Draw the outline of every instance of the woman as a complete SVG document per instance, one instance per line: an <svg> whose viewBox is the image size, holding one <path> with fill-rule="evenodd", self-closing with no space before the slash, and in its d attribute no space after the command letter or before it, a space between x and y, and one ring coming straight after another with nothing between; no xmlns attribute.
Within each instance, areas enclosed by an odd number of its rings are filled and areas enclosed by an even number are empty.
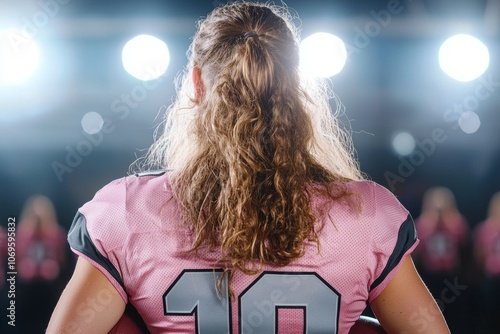
<svg viewBox="0 0 500 334"><path fill-rule="evenodd" d="M441 302L449 301L448 297L443 297L443 289L446 289L446 282L460 281L465 282L464 269L469 261L467 256L470 252L469 227L466 220L457 207L454 194L450 189L443 187L433 187L424 192L421 214L415 221L416 229L420 242L414 253L416 264L430 292L441 299ZM462 328L463 319L462 315L466 308L466 298L459 298L452 303L447 303L446 307L443 312L452 331L456 328Z"/></svg>
<svg viewBox="0 0 500 334"><path fill-rule="evenodd" d="M442 281L445 277L457 275L461 266L461 255L463 249L466 245L469 237L469 228L467 222L456 206L455 196L448 188L440 187L433 187L426 191L423 198L422 212L416 221L416 227L421 243L416 252L419 256L424 270L428 273L437 277L438 285L437 291L441 289Z"/></svg>
<svg viewBox="0 0 500 334"><path fill-rule="evenodd" d="M17 311L19 318L31 320L19 322L17 327L20 332L27 333L35 333L43 331L61 292L67 280L67 253L66 232L58 223L56 211L51 200L43 195L34 195L26 200L15 233L15 247L17 280L15 297L18 305L22 305ZM45 305L42 309L39 304Z"/></svg>
<svg viewBox="0 0 500 334"><path fill-rule="evenodd" d="M496 192L492 197L489 204L487 219L478 224L474 232L474 252L477 263L486 277L495 277L500 278L500 192Z"/></svg>
<svg viewBox="0 0 500 334"><path fill-rule="evenodd" d="M483 277L479 290L480 309L480 313L483 318L483 326L491 332L496 332L500 331L500 319L498 319L498 312L500 309L500 192L496 192L491 198L486 219L477 225L474 231L474 252L476 263Z"/></svg>
<svg viewBox="0 0 500 334"><path fill-rule="evenodd" d="M415 270L409 254L418 243L409 214L387 190L371 182L364 181L352 155L347 134L340 130L329 108L326 91L302 80L299 75L298 38L285 13L278 7L248 3L237 3L215 9L201 24L190 49L190 62L176 101L169 109L165 132L151 148L147 162L172 171L137 175L112 182L97 193L95 198L80 209L69 235L70 245L80 256L74 275L53 314L47 333L62 333L71 326L84 332L105 333L118 321L127 305L134 305L151 333L272 333L276 332L347 333L369 302L387 332L408 332L447 333L447 328L439 310ZM97 302L94 313L86 303L90 298ZM87 311L87 319L77 312Z"/></svg>
<svg viewBox="0 0 500 334"><path fill-rule="evenodd" d="M26 283L39 282L43 281L47 282L54 281L59 278L66 265L66 246L65 238L66 232L58 223L55 210L51 200L45 196L41 195L34 195L27 200L22 213L17 233L17 265L19 278Z"/></svg>

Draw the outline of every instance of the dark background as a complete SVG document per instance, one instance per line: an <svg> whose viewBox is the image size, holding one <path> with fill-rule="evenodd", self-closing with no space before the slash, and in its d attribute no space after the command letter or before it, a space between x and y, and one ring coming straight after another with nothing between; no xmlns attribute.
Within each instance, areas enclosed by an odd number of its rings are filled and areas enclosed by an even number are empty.
<svg viewBox="0 0 500 334"><path fill-rule="evenodd" d="M218 5L220 1L116 1L74 0L58 6L57 13L42 25L36 26L35 38L40 48L41 57L38 70L30 80L22 84L0 87L0 224L6 226L8 217L19 217L25 200L33 194L44 194L54 201L60 224L68 228L77 209L91 198L98 189L113 179L126 175L135 159L143 155L153 140L153 132L161 119L162 106L169 105L175 94L173 80L186 64L186 52L197 21ZM481 126L475 134L463 133L449 117L455 104L463 104L484 79L499 83L500 6L498 1L431 0L402 0L403 10L356 52L352 52L343 71L330 80L345 109L342 123L350 125L361 168L369 177L392 190L415 217L419 216L422 196L427 188L438 185L449 187L455 194L459 208L472 227L485 218L489 200L493 193L500 190L500 88L497 83L488 99L482 100L475 111L481 119ZM338 35L350 46L360 46L358 32L375 19L372 13L385 10L392 1L343 0L339 1L287 1L287 5L299 15L303 38L316 31L327 31ZM121 48L131 38L144 32L163 39L170 48L171 64L158 86L123 119L111 110L113 102L142 83L125 72L121 64ZM448 37L457 33L469 33L483 40L490 50L490 67L482 78L466 83L455 81L440 70L437 57L440 44ZM442 128L447 137L401 182L390 183L387 178L388 172L397 175L402 160L391 148L392 137L399 131L409 131L419 140L430 140L433 130ZM115 129L104 137L78 165L58 179L53 167L55 162L65 164L68 153L86 139L80 121L88 111L95 111L112 122ZM44 10L39 1L0 0L0 28L11 27L26 28L28 23L36 23L35 15Z"/></svg>

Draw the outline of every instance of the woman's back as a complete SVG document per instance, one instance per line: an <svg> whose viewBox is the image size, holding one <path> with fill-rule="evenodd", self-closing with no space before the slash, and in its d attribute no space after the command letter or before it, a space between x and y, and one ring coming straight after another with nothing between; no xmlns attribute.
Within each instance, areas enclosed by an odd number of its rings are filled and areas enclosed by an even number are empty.
<svg viewBox="0 0 500 334"><path fill-rule="evenodd" d="M348 189L358 194L364 208L358 212L347 205L318 198L313 200L316 207L328 210L327 219L319 236L320 251L314 242L306 242L304 255L283 267L266 263L258 274L252 275L236 272L230 281L234 299L228 303L229 290L226 279L220 293L216 287L223 270L216 264L221 258L220 251L201 248L195 253L189 252L193 239L192 229L181 223L179 203L173 198L168 173L132 176L117 180L103 188L92 201L81 208L69 235L70 244L81 256L102 266L106 275L126 300L135 306L153 333L169 328L176 332L192 332L196 326L201 333L225 333L231 326L234 333L238 327L246 333L274 332L274 326L278 326L280 332L289 333L298 328L307 328L313 332L346 332L358 318L369 302L376 298L390 280L403 255L410 252L417 244L412 222L407 212L388 190L372 182L351 182L347 184Z"/></svg>

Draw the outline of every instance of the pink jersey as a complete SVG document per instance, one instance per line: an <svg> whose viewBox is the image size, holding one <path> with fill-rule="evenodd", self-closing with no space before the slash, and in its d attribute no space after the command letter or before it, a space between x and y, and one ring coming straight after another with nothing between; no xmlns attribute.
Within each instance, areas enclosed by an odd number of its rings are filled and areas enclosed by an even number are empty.
<svg viewBox="0 0 500 334"><path fill-rule="evenodd" d="M0 268L3 268L0 271L0 290L2 289L4 284L5 284L5 270L3 270L5 267L7 263L8 255L8 245L9 245L7 236L8 236L6 229L4 229L1 225L0 227ZM12 242L11 245L13 245ZM9 271L11 270L6 270Z"/></svg>
<svg viewBox="0 0 500 334"><path fill-rule="evenodd" d="M20 278L26 282L37 281L52 281L59 277L61 270L61 265L63 264L67 245L65 241L66 232L63 228L56 224L43 228L37 228L29 224L24 224L21 222L18 227L17 236L17 269Z"/></svg>
<svg viewBox="0 0 500 334"><path fill-rule="evenodd" d="M483 265L484 272L489 276L500 277L500 222L496 221L492 219L488 219L477 226L474 237L474 246L476 255L480 260Z"/></svg>
<svg viewBox="0 0 500 334"><path fill-rule="evenodd" d="M349 183L349 188L363 197L363 209L361 213L354 212L341 203L332 203L329 214L330 219L320 234L320 252L314 243L306 243L306 254L285 267L266 265L259 274L249 276L237 271L231 284L234 294L234 300L228 300L227 285L223 284L221 292L215 287L222 272L213 266L220 256L217 252L199 251L197 256L185 253L193 243L190 230L180 224L178 203L173 199L167 172L126 177L112 182L100 190L93 199L82 207L75 218L68 237L72 249L95 265L107 277L127 303L135 308L151 333L331 333L347 333L369 302L373 301L386 286L398 269L402 259L414 249L418 242L413 222L408 212L388 190L370 181ZM103 291L102 301L107 300Z"/></svg>
<svg viewBox="0 0 500 334"><path fill-rule="evenodd" d="M458 213L451 213L442 216L441 220L431 215L420 216L416 221L416 228L421 242L416 251L421 257L422 263L426 270L436 273L445 273L453 272L459 269L460 265L460 249L466 243L469 233L469 228L467 223L463 216Z"/></svg>

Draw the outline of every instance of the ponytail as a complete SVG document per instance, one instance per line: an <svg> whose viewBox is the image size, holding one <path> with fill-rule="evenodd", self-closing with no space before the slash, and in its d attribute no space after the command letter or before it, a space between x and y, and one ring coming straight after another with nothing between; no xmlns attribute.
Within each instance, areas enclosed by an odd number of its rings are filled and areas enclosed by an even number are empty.
<svg viewBox="0 0 500 334"><path fill-rule="evenodd" d="M232 274L235 269L254 274L265 263L283 266L304 254L304 240L318 241L318 234L323 225L322 213L312 206L312 196L323 196L335 201L350 196L344 185L346 181L362 178L351 154L348 137L338 126L322 90L305 90L301 83L298 68L298 40L289 20L276 7L246 3L238 3L215 9L201 24L190 51L190 67L197 67L201 70L205 93L202 99L186 98L193 91L189 72L184 77L177 100L169 109L165 131L149 152L149 162L159 162L162 167L175 167L171 177L173 191L182 208L184 220L194 230L193 251L206 247L210 250L218 249L222 255L220 263Z"/></svg>

